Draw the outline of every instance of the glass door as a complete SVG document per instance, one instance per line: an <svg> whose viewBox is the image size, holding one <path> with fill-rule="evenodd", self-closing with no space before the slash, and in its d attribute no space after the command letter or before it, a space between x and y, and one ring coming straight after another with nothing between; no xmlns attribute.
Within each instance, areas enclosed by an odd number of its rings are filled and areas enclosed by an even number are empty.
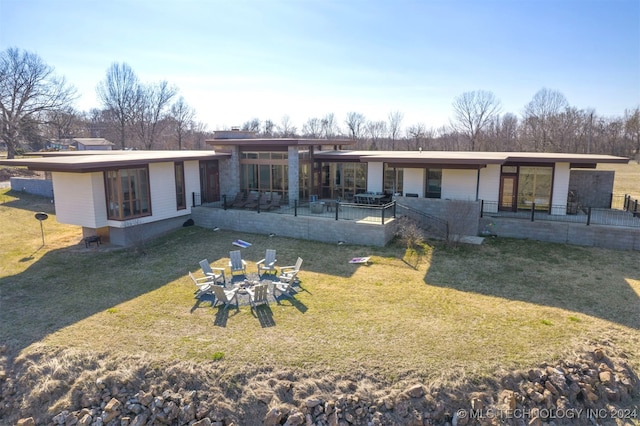
<svg viewBox="0 0 640 426"><path fill-rule="evenodd" d="M499 199L499 210L504 211L516 211L516 199L517 177L515 176L502 175L501 178L500 190Z"/></svg>

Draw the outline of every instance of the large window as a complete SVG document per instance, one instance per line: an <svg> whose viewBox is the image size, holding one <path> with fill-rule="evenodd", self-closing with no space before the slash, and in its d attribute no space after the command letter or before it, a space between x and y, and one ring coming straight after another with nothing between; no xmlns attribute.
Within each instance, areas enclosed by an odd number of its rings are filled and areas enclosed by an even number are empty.
<svg viewBox="0 0 640 426"><path fill-rule="evenodd" d="M288 199L288 152L243 152L241 155L241 161L240 180L241 190L246 192L277 193L281 195L282 199Z"/></svg>
<svg viewBox="0 0 640 426"><path fill-rule="evenodd" d="M151 215L148 169L146 167L139 168L112 170L105 172L105 184L107 195L107 201L108 219L117 220L123 220Z"/></svg>
<svg viewBox="0 0 640 426"><path fill-rule="evenodd" d="M385 162L384 169L384 192L392 194L399 193L403 193L403 168L388 167Z"/></svg>
<svg viewBox="0 0 640 426"><path fill-rule="evenodd" d="M441 198L442 173L442 169L426 169L426 180L425 189L426 187L425 196L427 198Z"/></svg>
<svg viewBox="0 0 640 426"><path fill-rule="evenodd" d="M550 207L553 167L531 167L519 166L518 183L517 202L519 208L531 209L532 205L535 204L535 208L545 210Z"/></svg>
<svg viewBox="0 0 640 426"><path fill-rule="evenodd" d="M352 201L355 194L366 192L367 163L322 163L321 192L321 197L335 199L340 198L348 202Z"/></svg>
<svg viewBox="0 0 640 426"><path fill-rule="evenodd" d="M181 162L177 162L174 167L175 171L176 200L176 205L178 210L185 209L186 207L185 185L184 176L184 164Z"/></svg>

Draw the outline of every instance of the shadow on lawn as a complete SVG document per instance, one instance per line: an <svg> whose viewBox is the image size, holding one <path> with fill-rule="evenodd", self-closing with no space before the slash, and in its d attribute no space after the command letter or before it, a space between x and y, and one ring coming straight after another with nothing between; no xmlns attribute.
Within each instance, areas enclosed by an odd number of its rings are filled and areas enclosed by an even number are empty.
<svg viewBox="0 0 640 426"><path fill-rule="evenodd" d="M596 317L640 330L640 288L635 290L627 280L640 280L640 272L637 267L640 254L635 252L603 250L549 243L503 239L486 241L483 246L464 246L454 249L442 246L439 250L434 250L431 265L424 279L428 285L450 288L465 292L496 297L563 309ZM601 259L610 255L612 259Z"/></svg>

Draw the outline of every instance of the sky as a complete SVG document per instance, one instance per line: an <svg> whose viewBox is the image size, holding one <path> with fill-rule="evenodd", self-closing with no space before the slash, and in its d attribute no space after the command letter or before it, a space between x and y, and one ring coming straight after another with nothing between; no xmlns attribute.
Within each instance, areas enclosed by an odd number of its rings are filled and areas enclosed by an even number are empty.
<svg viewBox="0 0 640 426"><path fill-rule="evenodd" d="M75 107L82 112L101 107L95 91L112 63L127 63L145 84L165 80L179 89L179 94L196 112L196 120L206 124L209 130L227 129L255 118L279 123L286 114L299 130L307 119L332 113L343 127L347 112L360 112L368 120L387 120L391 112L403 113L403 127L421 123L434 130L453 119L452 102L463 93L480 90L491 91L502 103L502 112L521 115L526 104L543 88L561 92L573 107L595 109L597 114L609 117L623 116L625 110L640 106L640 0L306 0L0 0L0 52L12 47L35 53L79 91Z"/></svg>

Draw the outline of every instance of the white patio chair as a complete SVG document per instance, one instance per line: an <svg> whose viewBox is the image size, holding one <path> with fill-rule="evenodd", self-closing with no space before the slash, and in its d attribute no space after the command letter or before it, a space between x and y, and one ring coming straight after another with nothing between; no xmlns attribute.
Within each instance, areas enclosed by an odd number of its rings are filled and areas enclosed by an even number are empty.
<svg viewBox="0 0 640 426"><path fill-rule="evenodd" d="M276 249L267 249L265 254L265 258L261 260L256 263L258 270L258 275L260 276L262 272L272 272L276 273L277 272L275 264L277 260L276 257Z"/></svg>
<svg viewBox="0 0 640 426"><path fill-rule="evenodd" d="M237 295L238 289L236 288L227 290L222 287L217 285L213 285L212 289L216 299L212 306L214 306L219 302L223 303L225 309L229 307L235 299L235 305L239 311L238 293Z"/></svg>
<svg viewBox="0 0 640 426"><path fill-rule="evenodd" d="M236 273L240 273L246 276L246 261L242 260L241 253L239 250L230 251L230 259L229 264L231 271L231 277Z"/></svg>
<svg viewBox="0 0 640 426"><path fill-rule="evenodd" d="M212 292L212 287L214 287L214 282L212 278L207 276L203 277L195 277L189 270L189 275L196 287L197 288L195 292L195 297L198 298L205 294Z"/></svg>
<svg viewBox="0 0 640 426"><path fill-rule="evenodd" d="M204 259L199 262L204 275L212 278L214 283L217 283L222 278L222 286L226 285L225 269L223 268L211 267L208 259Z"/></svg>
<svg viewBox="0 0 640 426"><path fill-rule="evenodd" d="M269 304L268 297L268 284L259 284L251 288L247 289L247 293L249 294L250 298L250 302L253 307L255 307L260 304Z"/></svg>
<svg viewBox="0 0 640 426"><path fill-rule="evenodd" d="M302 264L303 260L302 258L298 257L295 265L291 266L285 266L281 267L280 276L278 277L281 282L289 283L293 283L298 279L297 276L298 273Z"/></svg>

